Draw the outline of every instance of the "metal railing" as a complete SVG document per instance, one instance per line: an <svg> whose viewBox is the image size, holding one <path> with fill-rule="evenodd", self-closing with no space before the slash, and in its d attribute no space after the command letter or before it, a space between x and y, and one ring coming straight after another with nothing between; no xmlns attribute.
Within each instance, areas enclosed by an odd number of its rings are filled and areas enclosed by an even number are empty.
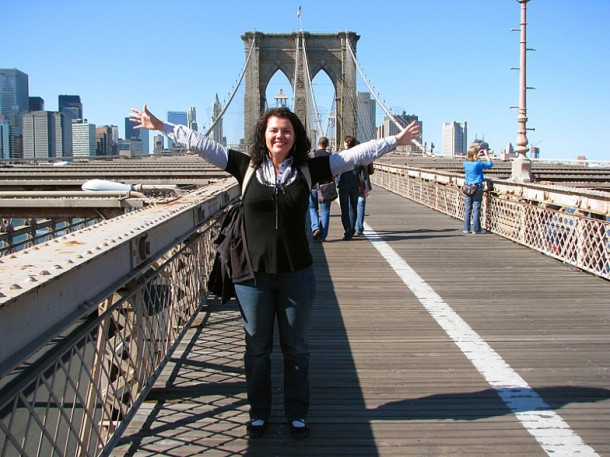
<svg viewBox="0 0 610 457"><path fill-rule="evenodd" d="M33 218L22 219L2 218L0 221L0 257L7 255L12 254L21 249L27 248L51 239L59 235L72 232L93 224L98 219L86 218L65 218L43 219L41 220ZM14 224L15 220L20 222L16 227Z"/></svg>
<svg viewBox="0 0 610 457"><path fill-rule="evenodd" d="M610 213L610 197L607 193L533 184L519 184L503 181L487 181L481 209L481 224L486 230L516 242L582 270L610 280L610 223L607 218ZM371 180L374 184L460 220L464 219L464 199L460 189L464 177L458 175L376 163Z"/></svg>
<svg viewBox="0 0 610 457"><path fill-rule="evenodd" d="M212 197L203 196L201 201L168 209L147 219L144 225L151 225L146 234L140 233L136 227L142 225L142 220L131 222L130 215L105 222L94 228L108 232L117 223L125 233L125 253L130 251L137 264L118 280L106 285L107 294L78 297L84 301L78 307L87 309L78 318L64 323L59 332L52 332L58 325L49 328L46 337L24 345L36 345L35 350L18 347L11 351L28 355L17 360L12 353L0 363L0 456L91 456L106 455L115 445L129 421L153 385L166 362L206 299L205 280L213 262L215 238L219 227L219 218L237 196L237 185L233 182ZM183 232L174 234L173 241L164 241L161 247L155 247L156 231L165 235L169 226L179 226ZM66 278L59 277L54 280L69 285L80 272L76 265ZM12 303L0 302L0 320L10 317ZM115 261L120 262L120 247L108 246ZM102 268L103 257L88 260ZM27 250L15 255L32 256ZM132 233L137 244L127 240ZM89 281L98 281L97 277L88 277ZM45 319L41 309L40 319Z"/></svg>

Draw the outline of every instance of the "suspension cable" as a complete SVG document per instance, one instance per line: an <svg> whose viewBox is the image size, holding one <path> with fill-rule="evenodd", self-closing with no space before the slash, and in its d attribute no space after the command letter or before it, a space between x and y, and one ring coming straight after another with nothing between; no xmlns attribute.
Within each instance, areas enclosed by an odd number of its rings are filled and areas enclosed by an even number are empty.
<svg viewBox="0 0 610 457"><path fill-rule="evenodd" d="M350 42L351 41L347 40L348 48L350 52L352 58L358 70L366 85L369 89L372 94L383 110L393 123L401 130L405 127L396 119L396 118L393 114L392 115L379 98L369 83L356 58ZM430 155L426 148L418 141L412 138L411 142L416 146L423 152L428 155Z"/></svg>
<svg viewBox="0 0 610 457"><path fill-rule="evenodd" d="M243 69L237 83L234 88L227 102L217 117L213 121L211 125L206 132L204 136L208 136L211 133L215 126L222 117L226 111L228 107L232 101L237 91L240 86L248 66L249 61L253 52L254 46L255 48L256 37L254 37Z"/></svg>
<svg viewBox="0 0 610 457"><path fill-rule="evenodd" d="M304 60L305 72L307 80L306 80L310 95L308 98L310 101L312 109L314 115L314 119L317 132L320 137L324 135L323 129L321 123L316 101L313 89L311 75L308 60L305 41L303 39L303 45L302 43Z"/></svg>
<svg viewBox="0 0 610 457"><path fill-rule="evenodd" d="M293 91L292 108L293 112L296 108L295 104L296 104L297 82L298 78L299 58L299 45L301 38L301 37L300 33L297 37L295 57L295 67L294 76Z"/></svg>

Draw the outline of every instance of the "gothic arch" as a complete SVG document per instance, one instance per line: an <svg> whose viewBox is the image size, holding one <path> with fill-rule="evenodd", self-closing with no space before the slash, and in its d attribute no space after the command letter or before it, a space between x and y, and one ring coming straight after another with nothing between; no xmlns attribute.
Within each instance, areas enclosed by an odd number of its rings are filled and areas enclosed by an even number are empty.
<svg viewBox="0 0 610 457"><path fill-rule="evenodd" d="M248 32L242 35L247 55L254 42L254 49L246 71L246 86L244 104L244 131L246 138L250 135L265 107L265 94L268 83L279 69L286 75L294 89L295 104L294 111L307 126L305 79L302 51L297 54L297 49L305 44L312 80L321 69L326 73L334 85L336 96L336 135L338 139L348 134L355 134L357 127L356 111L353 106L353 102L356 98L356 66L347 47L349 42L355 54L357 41L360 37L354 32L341 32L337 34L315 34L300 31L289 34L265 34L261 32Z"/></svg>

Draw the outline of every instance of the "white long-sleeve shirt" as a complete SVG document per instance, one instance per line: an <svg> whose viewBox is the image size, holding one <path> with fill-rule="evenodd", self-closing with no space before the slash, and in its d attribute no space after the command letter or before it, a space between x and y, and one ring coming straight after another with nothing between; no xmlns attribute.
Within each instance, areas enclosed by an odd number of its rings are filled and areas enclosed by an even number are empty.
<svg viewBox="0 0 610 457"><path fill-rule="evenodd" d="M164 123L163 133L174 142L188 150L197 154L213 165L223 170L226 169L228 158L227 148L202 134L183 125L177 125L170 123ZM337 175L343 172L351 170L358 165L366 165L398 147L396 137L391 136L385 138L372 140L358 145L350 149L331 154L329 158L330 170L333 175Z"/></svg>

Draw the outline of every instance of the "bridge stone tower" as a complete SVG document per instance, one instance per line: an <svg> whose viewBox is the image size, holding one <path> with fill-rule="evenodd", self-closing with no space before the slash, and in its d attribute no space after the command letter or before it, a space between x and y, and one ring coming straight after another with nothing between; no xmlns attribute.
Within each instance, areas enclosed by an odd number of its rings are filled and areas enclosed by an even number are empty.
<svg viewBox="0 0 610 457"><path fill-rule="evenodd" d="M321 69L326 72L334 86L336 95L336 132L337 144L342 144L342 138L346 135L356 135L357 127L356 65L347 46L351 45L355 56L356 44L360 37L356 33L347 31L336 34L315 34L299 31L288 34L267 34L253 31L242 35L247 56L254 41L254 48L245 73L246 83L244 106L244 133L246 138L250 137L258 119L265 109L266 91L269 82L278 70L283 72L290 82L294 90L295 103L294 110L304 124L308 126L307 97L305 83L306 79L303 46L305 46L308 59L308 64L312 80Z"/></svg>

